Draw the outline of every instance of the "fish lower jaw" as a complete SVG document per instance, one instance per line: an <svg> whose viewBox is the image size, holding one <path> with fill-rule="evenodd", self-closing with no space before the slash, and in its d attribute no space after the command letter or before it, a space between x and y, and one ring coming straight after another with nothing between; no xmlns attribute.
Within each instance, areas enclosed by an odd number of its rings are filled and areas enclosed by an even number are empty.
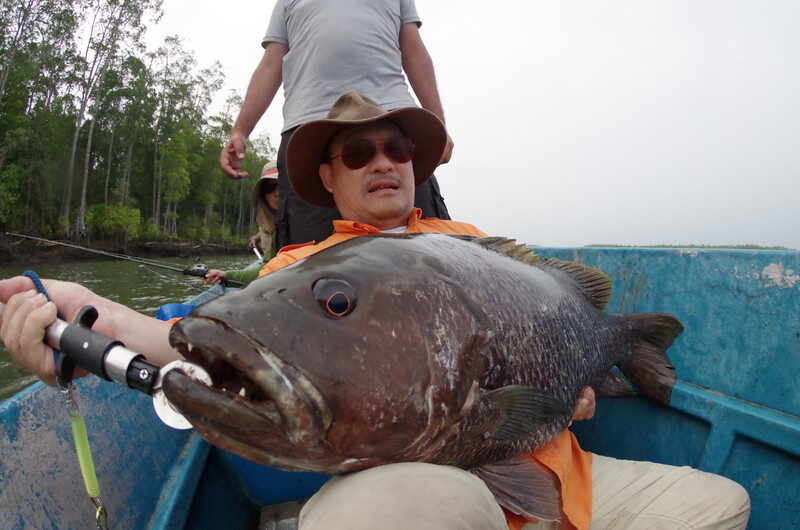
<svg viewBox="0 0 800 530"><path fill-rule="evenodd" d="M222 428L206 418L196 425L197 432L204 438L216 446L259 464L289 471L306 471L329 474L343 474L395 462L393 459L369 457L365 458L349 457L335 454L327 444L323 443L308 447L295 445L281 434L262 430L255 424L253 429L243 428Z"/></svg>
<svg viewBox="0 0 800 530"><path fill-rule="evenodd" d="M312 446L324 440L333 418L325 398L305 375L291 365L284 362L277 353L248 336L225 326L224 340L203 340L204 344L193 342L186 337L175 337L173 344L181 355L191 362L197 363L207 370L212 380L212 387L204 385L206 389L219 393L232 409L241 408L243 416L253 418L258 415L271 424L270 431L279 429L284 437L299 446ZM223 326L211 320L197 319L194 326L200 336L207 335L210 329L221 330ZM226 422L224 413L213 421L221 430ZM236 428L247 428L245 424Z"/></svg>
<svg viewBox="0 0 800 530"><path fill-rule="evenodd" d="M371 458L334 458L328 457L317 459L281 456L271 452L262 452L258 456L251 454L248 458L261 464L289 471L304 471L336 475L359 471L381 465L395 463L395 461Z"/></svg>

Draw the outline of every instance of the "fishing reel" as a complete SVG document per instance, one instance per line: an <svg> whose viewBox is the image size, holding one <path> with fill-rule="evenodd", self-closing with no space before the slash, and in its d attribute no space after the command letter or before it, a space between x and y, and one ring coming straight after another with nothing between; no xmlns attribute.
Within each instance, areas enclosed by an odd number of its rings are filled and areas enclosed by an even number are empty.
<svg viewBox="0 0 800 530"><path fill-rule="evenodd" d="M199 277L204 278L209 271L208 267L204 264L196 264L189 269L185 269L181 272L186 275ZM240 287L244 284L241 282L229 280L227 278L223 278L220 282L223 286L228 287Z"/></svg>
<svg viewBox="0 0 800 530"><path fill-rule="evenodd" d="M182 271L185 275L201 277L201 278L205 277L209 270L205 264L198 264L200 263L194 265L190 268Z"/></svg>

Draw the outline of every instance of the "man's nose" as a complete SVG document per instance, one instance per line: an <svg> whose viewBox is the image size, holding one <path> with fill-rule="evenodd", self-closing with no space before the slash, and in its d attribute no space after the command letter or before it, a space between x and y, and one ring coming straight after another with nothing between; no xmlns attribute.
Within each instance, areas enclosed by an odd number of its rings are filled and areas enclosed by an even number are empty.
<svg viewBox="0 0 800 530"><path fill-rule="evenodd" d="M382 149L378 149L371 162L372 170L377 172L384 173L391 171L394 167L395 162L389 157L384 153Z"/></svg>

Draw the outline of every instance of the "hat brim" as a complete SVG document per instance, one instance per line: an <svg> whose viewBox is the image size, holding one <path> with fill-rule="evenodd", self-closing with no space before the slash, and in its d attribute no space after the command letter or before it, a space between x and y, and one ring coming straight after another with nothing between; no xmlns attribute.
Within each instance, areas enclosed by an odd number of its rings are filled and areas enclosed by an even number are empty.
<svg viewBox="0 0 800 530"><path fill-rule="evenodd" d="M304 200L317 206L330 207L335 206L332 194L325 188L319 175L319 167L326 157L325 150L330 140L340 131L348 127L371 124L380 121L388 121L396 124L415 145L412 161L416 187L429 179L440 162L447 140L447 134L444 126L437 116L425 109L414 107L407 107L388 112L378 116L362 120L348 120L326 119L309 122L299 127L290 138L286 156L289 180L296 194Z"/></svg>
<svg viewBox="0 0 800 530"><path fill-rule="evenodd" d="M268 180L273 180L277 181L278 177L277 168L275 171L265 175L262 175L252 188L251 193L251 204L256 205L263 197L262 189L264 185L263 181Z"/></svg>

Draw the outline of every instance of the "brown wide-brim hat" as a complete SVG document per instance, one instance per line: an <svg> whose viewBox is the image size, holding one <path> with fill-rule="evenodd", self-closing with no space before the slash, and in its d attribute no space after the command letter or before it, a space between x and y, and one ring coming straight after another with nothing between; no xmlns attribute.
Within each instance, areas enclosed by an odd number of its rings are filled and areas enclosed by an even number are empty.
<svg viewBox="0 0 800 530"><path fill-rule="evenodd" d="M445 125L430 111L416 107L406 107L387 112L375 102L355 91L348 91L334 103L326 119L311 121L299 127L290 138L286 155L288 176L295 193L309 203L323 207L335 206L332 194L325 188L319 175L319 165L326 161L326 147L334 136L347 127L363 125L385 120L397 125L415 146L412 160L416 187L429 179L440 162L447 140Z"/></svg>
<svg viewBox="0 0 800 530"><path fill-rule="evenodd" d="M263 198L267 182L273 180L277 181L278 177L277 161L270 161L264 165L259 179L253 187L251 193L251 203L256 206Z"/></svg>

